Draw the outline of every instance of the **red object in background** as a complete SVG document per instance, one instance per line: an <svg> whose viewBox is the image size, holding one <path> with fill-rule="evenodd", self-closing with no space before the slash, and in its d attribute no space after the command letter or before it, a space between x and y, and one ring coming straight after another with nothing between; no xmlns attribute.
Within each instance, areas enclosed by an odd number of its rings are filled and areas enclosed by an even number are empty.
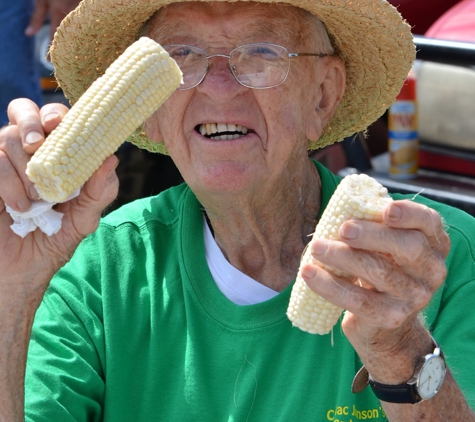
<svg viewBox="0 0 475 422"><path fill-rule="evenodd" d="M449 10L434 23L428 30L425 35L426 37L433 38L457 41L475 42L475 0L465 0L461 1Z"/></svg>
<svg viewBox="0 0 475 422"><path fill-rule="evenodd" d="M421 146L419 153L419 167L422 168L466 176L475 177L475 157L472 152L470 155L467 153L463 154L459 152L445 151L439 151Z"/></svg>
<svg viewBox="0 0 475 422"><path fill-rule="evenodd" d="M416 101L416 79L413 73L411 72L410 72L406 79L402 88L396 99L396 100L403 101Z"/></svg>
<svg viewBox="0 0 475 422"><path fill-rule="evenodd" d="M425 35L426 37L440 39L467 42L475 42L475 0L462 0L440 17L428 30ZM419 152L419 167L475 177L475 154L466 152L454 151L450 148L439 150L431 148L425 148L422 146Z"/></svg>
<svg viewBox="0 0 475 422"><path fill-rule="evenodd" d="M402 16L405 18L412 27L413 34L420 35L424 35L431 25L442 15L461 0L388 0L393 6L397 7Z"/></svg>

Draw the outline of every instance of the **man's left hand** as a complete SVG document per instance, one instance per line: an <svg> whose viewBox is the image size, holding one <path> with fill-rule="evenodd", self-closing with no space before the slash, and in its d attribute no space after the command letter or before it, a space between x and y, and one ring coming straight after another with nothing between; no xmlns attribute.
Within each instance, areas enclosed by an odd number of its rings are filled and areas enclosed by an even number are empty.
<svg viewBox="0 0 475 422"><path fill-rule="evenodd" d="M430 339L418 318L419 312L428 304L434 293L444 282L446 275L445 259L450 249L450 240L443 227L442 220L437 212L421 204L406 200L392 202L384 211L382 224L370 221L351 220L343 224L338 232L342 241L318 240L313 243L312 252L315 259L338 270L354 275L353 279L341 279L315 265L315 276L306 279L309 286L317 293L331 302L347 310L342 323L342 329L365 363L370 365L377 376L379 360L386 368L388 359L407 361L406 371L395 370L393 374L386 374L387 367L381 375L385 377L408 378L404 372L413 370L411 353L417 354L431 345ZM414 343L420 342L420 349Z"/></svg>

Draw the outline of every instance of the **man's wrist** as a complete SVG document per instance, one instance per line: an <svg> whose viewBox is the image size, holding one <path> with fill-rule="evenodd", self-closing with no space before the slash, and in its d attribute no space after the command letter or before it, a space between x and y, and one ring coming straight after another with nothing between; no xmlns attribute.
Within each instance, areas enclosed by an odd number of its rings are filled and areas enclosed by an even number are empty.
<svg viewBox="0 0 475 422"><path fill-rule="evenodd" d="M442 387L446 373L446 366L444 356L440 347L431 335L433 351L420 357L418 364L415 369L412 377L406 382L398 384L384 384L374 380L364 366L359 370L354 379L352 385L352 392L357 393L362 392L369 384L378 399L385 402L402 404L407 403L413 404L434 398L439 392Z"/></svg>
<svg viewBox="0 0 475 422"><path fill-rule="evenodd" d="M378 336L372 341L370 347L361 343L360 347L356 346L355 348L368 372L369 372L374 380L380 383L396 385L407 382L413 375L415 370L420 363L420 358L433 351L434 349L432 337L419 321L416 319L411 325L410 329L405 329L403 333L396 331L391 339L391 333Z"/></svg>

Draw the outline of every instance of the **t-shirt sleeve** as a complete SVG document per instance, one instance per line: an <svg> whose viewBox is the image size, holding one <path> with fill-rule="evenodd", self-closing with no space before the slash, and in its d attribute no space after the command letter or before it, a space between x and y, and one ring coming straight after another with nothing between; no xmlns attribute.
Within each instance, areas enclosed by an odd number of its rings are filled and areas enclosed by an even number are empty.
<svg viewBox="0 0 475 422"><path fill-rule="evenodd" d="M475 366L470 361L475 352L475 322L473 301L475 297L475 252L473 242L475 238L474 230L469 226L465 232L456 227L448 227L452 242L451 252L447 260L448 270L448 275L444 284L440 289L440 301L437 314L431 324L433 336L440 344L444 353L448 366L465 396L470 407L475 410ZM429 307L427 314L431 314L431 308ZM471 224L475 226L475 221Z"/></svg>
<svg viewBox="0 0 475 422"><path fill-rule="evenodd" d="M29 345L25 383L25 420L37 422L42 421L98 421L102 419L102 405L105 387L104 376L104 348L100 293L89 277L96 267L93 256L83 254L80 258L74 259L54 277L37 312Z"/></svg>
<svg viewBox="0 0 475 422"><path fill-rule="evenodd" d="M475 410L475 366L470 361L475 352L475 321L473 304L475 299L475 218L455 208L431 201L421 197L418 201L422 202L438 211L442 217L445 228L450 237L451 243L450 253L446 259L447 275L445 282L437 291L428 307L423 312L428 327L434 337L441 347L451 372L465 396L470 407Z"/></svg>

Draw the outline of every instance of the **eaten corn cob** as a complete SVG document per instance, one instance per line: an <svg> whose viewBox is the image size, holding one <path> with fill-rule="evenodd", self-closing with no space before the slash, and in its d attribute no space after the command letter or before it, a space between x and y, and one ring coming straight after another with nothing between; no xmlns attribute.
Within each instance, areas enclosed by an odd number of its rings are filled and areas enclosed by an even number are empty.
<svg viewBox="0 0 475 422"><path fill-rule="evenodd" d="M317 226L311 241L303 254L300 266L309 263L317 264L322 267L340 277L349 276L319 262L311 256L311 242L315 239L326 239L339 240L338 231L342 223L350 219L362 219L378 221L382 221L382 212L384 208L392 199L388 194L387 190L374 179L364 174L357 175L353 174L344 178L335 191ZM302 278L299 271L291 293L287 314L293 325L298 327L302 330L314 334L328 334L338 320L343 309L329 302L311 290Z"/></svg>
<svg viewBox="0 0 475 422"><path fill-rule="evenodd" d="M102 76L95 81L66 115L60 124L48 137L29 162L26 172L29 178L35 185L41 198L50 202L62 202L83 185L108 157L113 154L126 139L143 122L172 94L182 81L182 74L176 63L160 45L146 37L142 37L126 49L124 53L115 60Z"/></svg>

